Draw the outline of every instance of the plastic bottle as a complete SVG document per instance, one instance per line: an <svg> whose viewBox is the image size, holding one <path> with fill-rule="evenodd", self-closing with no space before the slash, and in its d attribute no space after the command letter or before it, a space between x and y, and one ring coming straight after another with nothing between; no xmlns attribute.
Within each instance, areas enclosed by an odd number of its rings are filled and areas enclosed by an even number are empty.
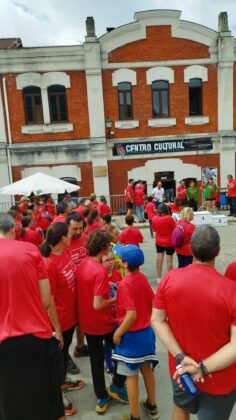
<svg viewBox="0 0 236 420"><path fill-rule="evenodd" d="M196 396L198 394L198 390L190 374L186 372L185 374L180 375L180 380L185 390L188 394L192 396ZM179 372L179 374L182 368L182 366L181 365L177 365L176 368Z"/></svg>

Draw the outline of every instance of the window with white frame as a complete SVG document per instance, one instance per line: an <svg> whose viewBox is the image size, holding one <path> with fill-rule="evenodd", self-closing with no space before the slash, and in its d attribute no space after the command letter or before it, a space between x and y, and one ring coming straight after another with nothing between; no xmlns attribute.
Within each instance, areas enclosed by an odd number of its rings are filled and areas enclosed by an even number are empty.
<svg viewBox="0 0 236 420"><path fill-rule="evenodd" d="M43 112L42 103L41 90L39 87L33 86L28 86L30 87L25 87L23 90L23 96L25 115L25 120L26 124L39 124L43 123Z"/></svg>
<svg viewBox="0 0 236 420"><path fill-rule="evenodd" d="M202 80L198 78L194 78L189 80L189 115L192 116L202 115Z"/></svg>

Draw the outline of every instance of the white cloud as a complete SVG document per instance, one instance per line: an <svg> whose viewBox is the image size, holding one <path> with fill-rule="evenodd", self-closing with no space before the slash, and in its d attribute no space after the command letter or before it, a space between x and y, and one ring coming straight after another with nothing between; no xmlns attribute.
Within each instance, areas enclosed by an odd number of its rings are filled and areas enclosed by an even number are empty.
<svg viewBox="0 0 236 420"><path fill-rule="evenodd" d="M188 20L204 25L216 30L218 26L218 13L227 10L230 28L236 36L236 0L230 0L191 0L149 0L120 0L116 2L112 0L41 0L37 2L34 0L1 0L1 16L0 37L21 37L24 46L55 45L61 45L76 44L84 42L84 37L86 33L85 22L87 16L93 16L95 20L96 34L99 36L106 32L106 27L116 27L133 21L133 16L136 11L155 9L163 9L163 2L166 9L176 9L182 11L181 19Z"/></svg>

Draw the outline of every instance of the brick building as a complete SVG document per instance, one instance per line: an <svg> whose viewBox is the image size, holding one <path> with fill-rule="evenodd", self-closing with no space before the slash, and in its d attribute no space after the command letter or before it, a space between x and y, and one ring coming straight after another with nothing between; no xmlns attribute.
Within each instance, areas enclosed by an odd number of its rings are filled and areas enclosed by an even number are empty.
<svg viewBox="0 0 236 420"><path fill-rule="evenodd" d="M128 177L146 180L149 192L154 180L162 179L165 187L173 190L180 179L196 179L200 184L203 169L214 168L218 184L225 187L227 173L235 174L236 126L236 72L235 41L228 27L227 12L219 15L218 32L198 24L181 20L179 11L167 10L136 12L134 22L117 28L112 28L100 38L96 38L93 18L88 18L86 24L87 34L83 45L50 47L24 48L19 39L0 41L0 187L40 170L59 177L71 177L77 179L81 187L80 195L84 196L94 191L98 194L123 194ZM1 201L7 201L8 197L1 196Z"/></svg>

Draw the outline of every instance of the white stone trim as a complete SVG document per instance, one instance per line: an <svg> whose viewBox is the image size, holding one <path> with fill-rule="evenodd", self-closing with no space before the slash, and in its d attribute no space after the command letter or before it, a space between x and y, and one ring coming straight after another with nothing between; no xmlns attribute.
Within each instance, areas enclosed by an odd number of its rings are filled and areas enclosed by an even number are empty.
<svg viewBox="0 0 236 420"><path fill-rule="evenodd" d="M112 85L117 87L118 83L126 82L130 82L133 85L137 85L137 81L136 72L132 70L128 69L121 69L114 71L112 74Z"/></svg>
<svg viewBox="0 0 236 420"><path fill-rule="evenodd" d="M148 126L151 127L170 127L176 125L176 118L153 118L148 120Z"/></svg>
<svg viewBox="0 0 236 420"><path fill-rule="evenodd" d="M199 125L208 124L209 122L209 116L190 116L185 118L185 124L188 125Z"/></svg>
<svg viewBox="0 0 236 420"><path fill-rule="evenodd" d="M185 83L189 83L190 79L192 79L197 78L202 79L203 82L207 82L208 80L208 70L205 66L197 65L193 65L184 69L184 81Z"/></svg>
<svg viewBox="0 0 236 420"><path fill-rule="evenodd" d="M71 123L57 123L53 124L42 124L22 125L21 130L22 134L35 134L52 133L56 133L69 132L73 131L73 124Z"/></svg>
<svg viewBox="0 0 236 420"><path fill-rule="evenodd" d="M152 84L153 81L160 80L165 80L169 82L170 83L174 83L174 70L168 67L156 67L149 69L146 73L146 80L148 85Z"/></svg>
<svg viewBox="0 0 236 420"><path fill-rule="evenodd" d="M115 121L115 128L120 129L131 129L139 127L139 120L118 120L120 121Z"/></svg>
<svg viewBox="0 0 236 420"><path fill-rule="evenodd" d="M65 87L66 88L70 88L70 77L64 72L49 72L42 74L28 72L30 73L24 73L17 75L16 80L16 85L18 90L21 90L29 86L36 86L42 89L46 89L50 86L55 85L61 85Z"/></svg>
<svg viewBox="0 0 236 420"><path fill-rule="evenodd" d="M3 104L1 90L1 85L0 87L0 144L1 142L5 142L7 141L6 130L4 116Z"/></svg>

